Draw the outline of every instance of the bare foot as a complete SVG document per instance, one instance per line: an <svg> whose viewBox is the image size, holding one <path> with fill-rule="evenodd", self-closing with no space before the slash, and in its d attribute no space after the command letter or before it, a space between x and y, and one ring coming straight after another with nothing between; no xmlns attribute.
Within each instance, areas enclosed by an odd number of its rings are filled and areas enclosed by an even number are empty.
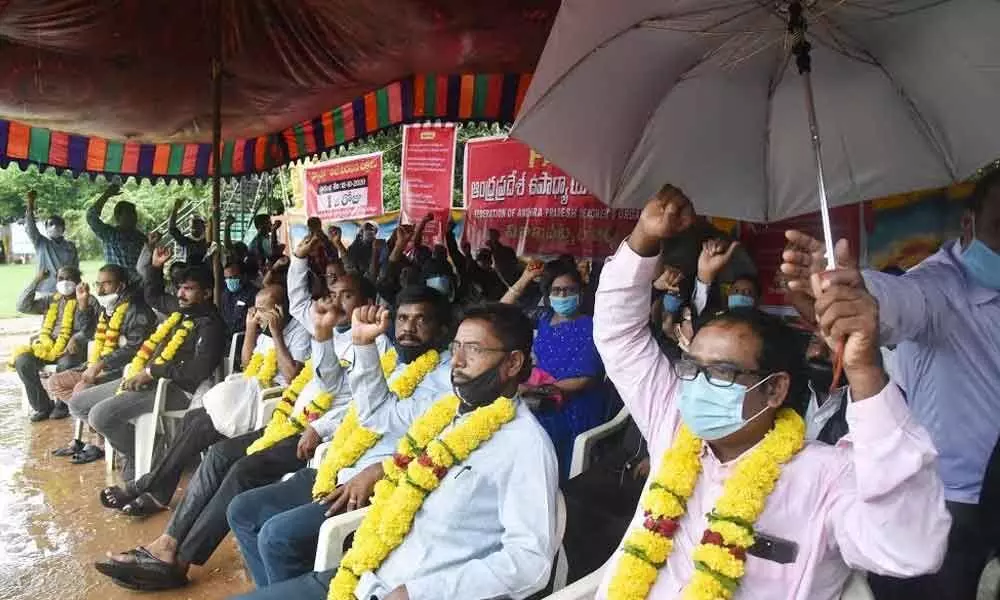
<svg viewBox="0 0 1000 600"><path fill-rule="evenodd" d="M177 545L176 540L166 535L161 535L160 537L144 547L152 556L168 564L173 564L176 559L176 549ZM113 553L109 552L105 554L112 560L122 563L130 563L135 562L133 555L125 553Z"/></svg>

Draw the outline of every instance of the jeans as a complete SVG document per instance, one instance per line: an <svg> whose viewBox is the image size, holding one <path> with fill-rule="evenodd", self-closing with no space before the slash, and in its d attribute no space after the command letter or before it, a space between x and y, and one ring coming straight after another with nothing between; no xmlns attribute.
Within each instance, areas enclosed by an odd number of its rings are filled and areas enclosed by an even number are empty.
<svg viewBox="0 0 1000 600"><path fill-rule="evenodd" d="M139 493L149 493L162 505L168 505L176 490L185 467L196 463L201 452L226 438L217 432L205 409L199 408L189 411L184 417L180 427L163 456L152 470L134 483L135 491Z"/></svg>
<svg viewBox="0 0 1000 600"><path fill-rule="evenodd" d="M287 580L237 597L233 600L326 600L330 582L335 574L336 570L329 570L320 573L312 572L300 576L294 579Z"/></svg>
<svg viewBox="0 0 1000 600"><path fill-rule="evenodd" d="M987 520L983 516L979 505L950 502L945 502L953 520L948 539L948 547L942 567L937 573L909 579L899 579L871 574L868 579L877 600L976 600L979 579L996 544L988 534Z"/></svg>
<svg viewBox="0 0 1000 600"><path fill-rule="evenodd" d="M237 540L246 563L259 589L312 571L321 526L326 519L325 512L329 507L312 502L311 492L317 471L306 467L287 480L242 493L230 503L227 514L229 524Z"/></svg>
<svg viewBox="0 0 1000 600"><path fill-rule="evenodd" d="M181 502L172 515L165 533L179 542L177 556L181 561L203 565L226 536L229 530L226 514L230 502L242 492L267 485L280 479L284 474L297 471L306 465L296 455L299 436L287 438L267 449L247 456L246 450L262 434L261 430L219 442L211 446L192 478Z"/></svg>
<svg viewBox="0 0 1000 600"><path fill-rule="evenodd" d="M117 392L121 379L90 387L73 396L70 401L70 412L75 417L87 420L96 431L105 437L106 441L118 452L125 456L130 464L134 464L135 426L130 420L153 411L156 387L142 390ZM185 408L190 404L190 396L178 387L169 384L166 393L165 405L167 410L177 410Z"/></svg>
<svg viewBox="0 0 1000 600"><path fill-rule="evenodd" d="M51 413L55 406L48 393L42 384L39 372L42 368L51 363L42 360L36 357L31 353L23 353L15 359L15 369L24 386L29 404L37 412L46 414ZM80 363L80 359L76 356L65 355L56 361L57 371L63 371L72 368Z"/></svg>

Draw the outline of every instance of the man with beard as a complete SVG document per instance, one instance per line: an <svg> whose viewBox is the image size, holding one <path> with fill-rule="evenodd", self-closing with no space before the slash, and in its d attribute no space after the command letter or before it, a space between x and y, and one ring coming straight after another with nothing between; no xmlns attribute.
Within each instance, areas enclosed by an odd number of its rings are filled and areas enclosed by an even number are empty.
<svg viewBox="0 0 1000 600"><path fill-rule="evenodd" d="M284 475L302 469L325 435L331 435L346 411L351 398L347 374L354 358L349 316L356 307L375 302L372 286L355 274L339 278L327 295L314 301L309 296L306 258L315 239L309 237L297 247L288 269L290 312L312 335L311 354L312 376L303 388L298 378L289 386L290 390L300 389L297 396L286 395L266 428L217 443L210 447L163 534L151 543L117 555L111 555L94 566L120 586L141 591L172 589L188 584L187 573L191 564L203 565L226 536L229 530L225 515L230 502L240 493L275 482ZM384 335L378 342L385 348Z"/></svg>
<svg viewBox="0 0 1000 600"><path fill-rule="evenodd" d="M465 458L447 469L437 488L427 494L401 542L375 569L354 575L360 578L354 590L355 597L382 600L442 598L470 600L505 597L525 598L545 586L559 541L556 536L556 500L558 476L555 452L546 434L516 394L519 383L526 380L531 370L532 324L517 307L493 304L469 310L451 345L453 389L458 398L457 411L441 435L455 431L505 398L513 398L513 414ZM358 413L363 425L387 435L411 435L410 428L416 418L439 408L439 404L420 406L414 402L383 403L390 397L384 393L357 395ZM353 327L356 350L357 381L379 369L379 355L373 342L390 324L390 315L384 308L366 307L355 312ZM306 574L241 597L254 600L325 599L335 571Z"/></svg>
<svg viewBox="0 0 1000 600"><path fill-rule="evenodd" d="M312 468L302 469L288 480L242 493L229 506L228 519L255 583L261 588L307 573L312 569L320 526L327 517L367 505L374 485L382 475L380 462L391 455L399 439L398 431L384 435L350 467L342 468L333 481L317 483L317 470ZM390 409L398 403L422 407L428 406L450 390L451 360L445 348L450 340L450 307L445 297L429 287L414 286L403 289L398 296L399 305L395 315L395 349L398 359L394 370L386 375L378 360L373 364L356 364L350 375L353 397L377 398L383 418L389 418ZM403 392L391 392L388 385L413 376L421 378L409 396L402 397ZM440 353L435 367L428 372L420 358L431 351ZM324 459L324 464L335 457L338 449L330 448ZM361 407L373 403L355 403ZM320 472L326 476L326 470L321 467Z"/></svg>

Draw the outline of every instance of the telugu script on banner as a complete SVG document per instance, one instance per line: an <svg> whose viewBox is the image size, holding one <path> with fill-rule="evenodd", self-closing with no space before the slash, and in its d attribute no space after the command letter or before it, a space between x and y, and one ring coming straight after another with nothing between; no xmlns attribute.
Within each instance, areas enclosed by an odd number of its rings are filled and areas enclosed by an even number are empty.
<svg viewBox="0 0 1000 600"><path fill-rule="evenodd" d="M465 148L464 192L467 211L465 235L474 248L485 245L490 228L499 231L502 243L515 248L519 255L538 255L551 256L566 253L582 258L597 258L611 255L618 244L631 230L639 216L640 209L613 209L604 205L582 185L529 147L515 140L502 138L482 138L467 141Z"/></svg>
<svg viewBox="0 0 1000 600"><path fill-rule="evenodd" d="M383 214L382 183L382 153L376 153L367 155L341 158L306 166L303 170L303 190L307 215L318 217L325 221L336 221L357 219L377 216Z"/></svg>

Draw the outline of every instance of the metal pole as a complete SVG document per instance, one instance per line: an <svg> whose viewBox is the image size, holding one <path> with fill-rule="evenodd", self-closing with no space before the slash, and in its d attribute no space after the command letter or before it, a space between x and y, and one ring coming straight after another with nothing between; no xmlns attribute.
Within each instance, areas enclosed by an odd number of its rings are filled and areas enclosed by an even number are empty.
<svg viewBox="0 0 1000 600"><path fill-rule="evenodd" d="M828 270L835 268L834 251L835 240L833 238L828 202L825 185L820 135L816 113L814 96L811 78L811 59L810 55L811 45L805 38L806 24L800 2L794 1L789 4L789 23L788 28L793 40L792 52L796 59L796 64L804 85L808 121L817 174L817 183L820 201L820 208Z"/></svg>
<svg viewBox="0 0 1000 600"><path fill-rule="evenodd" d="M222 65L223 43L222 35L223 23L223 0L216 0L217 7L215 35L216 39L215 50L212 60L212 93L213 111L212 120L212 197L213 241L216 245L216 251L213 256L214 298L216 306L221 306L223 274L221 230L224 226L221 214L221 159L222 125L221 111L222 105Z"/></svg>

